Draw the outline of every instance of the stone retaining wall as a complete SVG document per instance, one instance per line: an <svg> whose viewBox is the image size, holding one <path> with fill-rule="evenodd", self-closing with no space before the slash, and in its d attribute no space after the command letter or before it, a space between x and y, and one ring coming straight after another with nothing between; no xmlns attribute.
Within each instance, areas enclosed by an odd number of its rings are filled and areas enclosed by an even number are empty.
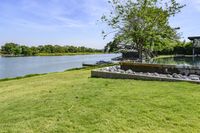
<svg viewBox="0 0 200 133"><path fill-rule="evenodd" d="M144 75L128 74L122 73L108 72L102 71L99 69L95 70L92 70L91 73L91 77L100 78L104 78L119 79L130 79L141 80L156 81L169 81L173 82L178 81L187 82L196 83L200 84L200 81L196 81L180 79L170 78L160 77Z"/></svg>
<svg viewBox="0 0 200 133"><path fill-rule="evenodd" d="M185 66L170 65L154 64L146 64L130 62L120 62L121 69L126 71L127 70L131 69L132 70L136 72L155 72L165 74L171 74L175 73L187 75L191 74L195 74L200 75L200 69L199 67Z"/></svg>

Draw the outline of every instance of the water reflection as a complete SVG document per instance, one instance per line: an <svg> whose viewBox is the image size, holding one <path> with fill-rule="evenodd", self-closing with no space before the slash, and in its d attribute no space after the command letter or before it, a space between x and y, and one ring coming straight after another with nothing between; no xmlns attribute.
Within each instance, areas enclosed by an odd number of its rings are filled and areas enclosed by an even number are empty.
<svg viewBox="0 0 200 133"><path fill-rule="evenodd" d="M159 64L163 64L178 65L188 65L193 66L200 67L200 57L194 57L196 58L188 57L170 57L168 58L162 58L156 59L150 62L151 63Z"/></svg>

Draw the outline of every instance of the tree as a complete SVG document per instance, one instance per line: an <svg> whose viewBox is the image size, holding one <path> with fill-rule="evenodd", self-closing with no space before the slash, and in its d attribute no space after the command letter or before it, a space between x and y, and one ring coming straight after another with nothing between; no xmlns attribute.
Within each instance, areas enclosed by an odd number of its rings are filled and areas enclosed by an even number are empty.
<svg viewBox="0 0 200 133"><path fill-rule="evenodd" d="M162 0L112 0L108 1L111 5L112 9L108 15L102 15L102 21L106 23L111 27L112 31L110 32L103 32L104 36L105 37L111 33L115 33L115 37L119 38L122 43L131 45L138 51L140 60L141 62L143 57L143 51L146 58L151 55L154 48L159 48L159 46L164 44L168 41L175 41L179 39L177 32L177 28L172 28L169 24L169 19L174 16L181 11L181 9L186 5L181 5L174 0L170 0L166 2Z"/></svg>
<svg viewBox="0 0 200 133"><path fill-rule="evenodd" d="M22 55L25 56L31 56L32 54L32 50L27 46L23 46L25 45L21 46L20 46L22 51L21 52Z"/></svg>
<svg viewBox="0 0 200 133"><path fill-rule="evenodd" d="M19 45L14 43L6 43L5 45L1 47L1 50L3 54L15 55L19 55L21 53L21 49Z"/></svg>
<svg viewBox="0 0 200 133"><path fill-rule="evenodd" d="M65 51L63 47L58 45L55 45L54 48L54 52L57 53L65 53Z"/></svg>
<svg viewBox="0 0 200 133"><path fill-rule="evenodd" d="M42 45L35 47L33 46L31 47L23 45L19 45L14 43L7 43L1 47L0 52L3 54L12 55L17 56L15 55L21 56L21 55L25 56L29 56L36 55L39 53L70 53L87 52L101 52L101 50L84 47L68 46L51 45Z"/></svg>
<svg viewBox="0 0 200 133"><path fill-rule="evenodd" d="M110 52L108 53L112 52L115 52L119 50L118 45L119 43L117 39L113 39L115 40L110 42L105 46L104 51L105 52Z"/></svg>
<svg viewBox="0 0 200 133"><path fill-rule="evenodd" d="M32 53L33 56L38 54L39 52L38 47L33 46L29 49L31 49Z"/></svg>

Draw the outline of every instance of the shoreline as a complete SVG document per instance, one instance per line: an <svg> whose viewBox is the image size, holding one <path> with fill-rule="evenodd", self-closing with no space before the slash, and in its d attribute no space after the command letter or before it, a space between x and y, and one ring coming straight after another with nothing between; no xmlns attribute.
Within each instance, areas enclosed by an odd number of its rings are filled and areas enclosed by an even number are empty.
<svg viewBox="0 0 200 133"><path fill-rule="evenodd" d="M14 80L23 79L27 78L40 76L45 75L51 74L54 73L61 73L69 71L84 70L88 70L92 69L90 70L94 69L104 67L116 65L115 63L111 64L104 65L94 66L83 67L77 68L73 68L62 71L58 72L60 71L55 72L57 71L53 72L46 73L42 73L38 74L40 73L36 74L37 73L33 74L29 74L22 76L13 77L7 78L0 78L0 82Z"/></svg>
<svg viewBox="0 0 200 133"><path fill-rule="evenodd" d="M99 52L100 53L95 52L97 53L41 53L34 55L29 56L19 55L12 55L0 54L1 57L29 57L44 56L70 56L85 55L89 55L104 54L112 54L110 53L105 53L101 52L103 53Z"/></svg>

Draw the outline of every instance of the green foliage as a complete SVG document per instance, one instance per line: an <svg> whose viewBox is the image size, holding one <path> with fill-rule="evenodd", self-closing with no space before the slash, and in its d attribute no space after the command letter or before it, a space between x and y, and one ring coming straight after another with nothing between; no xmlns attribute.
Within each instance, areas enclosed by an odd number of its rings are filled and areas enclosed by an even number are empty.
<svg viewBox="0 0 200 133"><path fill-rule="evenodd" d="M104 51L105 52L109 52L109 53L113 52L117 52L119 50L118 45L119 41L115 39L115 40L110 42L105 46Z"/></svg>
<svg viewBox="0 0 200 133"><path fill-rule="evenodd" d="M125 1L117 0L110 0L109 2L112 7L110 14L106 16L106 15L102 16L102 21L107 23L114 31L109 32L104 35L106 36L111 33L115 33L115 37L120 39L124 44L130 44L134 46L136 50L138 50L141 60L142 58L142 52L145 52L145 55L149 55L155 48L165 47L160 45L166 45L165 41L176 41L178 38L179 40L176 30L180 28L172 28L169 24L169 19L179 13L181 9L185 5L181 5L174 0L170 0L166 2L162 0L123 0Z"/></svg>
<svg viewBox="0 0 200 133"><path fill-rule="evenodd" d="M139 132L144 133L163 133L167 132L180 133L188 133L192 132L196 133L200 132L200 121L199 112L200 108L199 104L200 98L200 92L199 85L181 82L182 83L172 82L146 81L103 79L90 78L90 70L76 70L60 73L56 73L21 79L0 82L0 132L11 133L15 132L24 133L30 132L37 133L41 132L60 133L64 133L68 132L73 133L84 133L101 132L112 133L120 132L124 133L128 132L133 133Z"/></svg>
<svg viewBox="0 0 200 133"><path fill-rule="evenodd" d="M19 45L18 44L10 43L6 43L5 45L1 47L1 53L6 54L15 55L19 55L21 53L21 49Z"/></svg>
<svg viewBox="0 0 200 133"><path fill-rule="evenodd" d="M22 49L21 54L23 54L25 56L33 55L32 50L32 49L26 46L21 46L21 51Z"/></svg>
<svg viewBox="0 0 200 133"><path fill-rule="evenodd" d="M178 55L176 54L183 55L192 55L193 53L193 47L192 42L178 42L175 44L170 48L159 49L154 51L155 54L158 55ZM195 48L195 54L200 54L200 48Z"/></svg>
<svg viewBox="0 0 200 133"><path fill-rule="evenodd" d="M30 47L23 45L16 44L12 43L7 43L1 47L1 53L5 55L18 56L26 56L43 55L64 55L76 53L83 53L81 54L88 53L96 53L101 52L103 51L96 49L88 48L81 46L83 47L68 46L50 45L41 45L37 47L34 46Z"/></svg>

